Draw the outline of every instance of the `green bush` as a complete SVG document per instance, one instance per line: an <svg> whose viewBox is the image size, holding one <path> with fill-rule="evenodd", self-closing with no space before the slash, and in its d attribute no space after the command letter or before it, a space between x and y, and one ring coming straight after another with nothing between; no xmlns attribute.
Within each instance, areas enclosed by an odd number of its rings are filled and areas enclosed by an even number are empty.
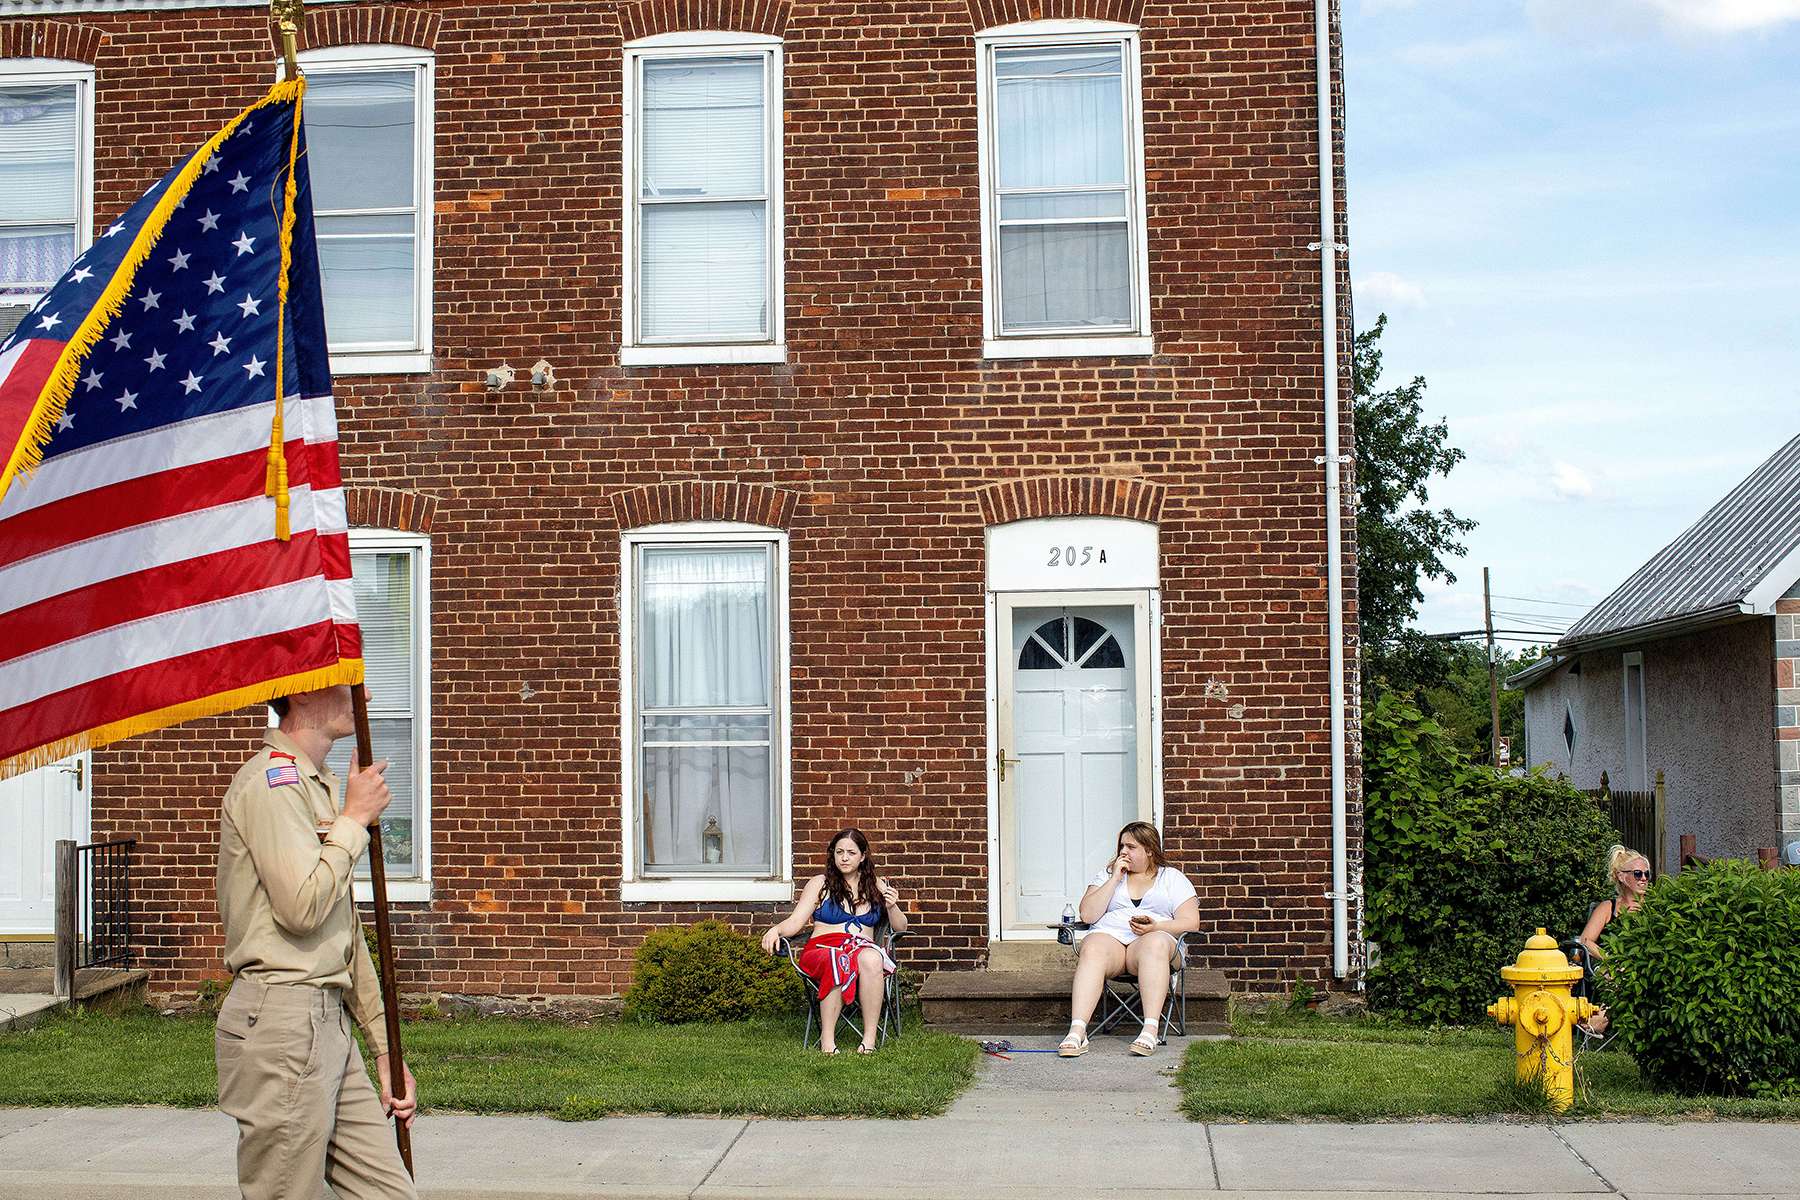
<svg viewBox="0 0 1800 1200"><path fill-rule="evenodd" d="M799 1010L803 995L801 981L785 959L766 954L755 939L713 919L689 926L658 929L648 935L637 950L632 983L624 999L627 1019L666 1024L737 1021L756 1016L791 1014Z"/></svg>
<svg viewBox="0 0 1800 1200"><path fill-rule="evenodd" d="M1645 1078L1655 1086L1683 1092L1785 1094L1800 1086L1800 870L1762 871L1748 863L1732 861L1685 869L1651 888L1641 909L1610 926L1605 939L1608 1008L1623 1045L1631 1052Z"/></svg>
<svg viewBox="0 0 1800 1200"><path fill-rule="evenodd" d="M1366 931L1381 953L1367 980L1372 1006L1409 1020L1434 1023L1464 1023L1485 1020L1484 1008L1503 991L1498 968L1513 961L1537 926L1544 926L1560 940L1578 935L1594 902L1606 894L1605 857L1616 833L1590 797L1540 774L1510 777L1470 761L1441 726L1423 716L1408 699L1381 696L1366 718L1364 733Z"/></svg>

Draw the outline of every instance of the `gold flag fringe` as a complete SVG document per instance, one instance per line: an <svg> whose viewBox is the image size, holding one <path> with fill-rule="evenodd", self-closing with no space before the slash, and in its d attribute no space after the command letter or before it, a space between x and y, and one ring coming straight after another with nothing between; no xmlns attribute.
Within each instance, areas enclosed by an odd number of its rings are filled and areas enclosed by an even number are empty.
<svg viewBox="0 0 1800 1200"><path fill-rule="evenodd" d="M0 762L0 780L45 766L71 755L193 719L215 715L283 696L339 685L353 685L364 681L363 659L340 659L337 663L216 694L114 722L24 752Z"/></svg>
<svg viewBox="0 0 1800 1200"><path fill-rule="evenodd" d="M286 312L289 293L292 239L296 216L298 146L302 123L304 76L293 81L299 85L300 93L296 94L279 237L280 263L278 278L278 296L275 392L275 406L264 493L274 499L276 507L275 538L284 542L290 540L288 474L285 453L284 410L285 365L284 361Z"/></svg>
<svg viewBox="0 0 1800 1200"><path fill-rule="evenodd" d="M120 264L95 305L66 344L0 474L0 500L15 477L37 467L66 406L87 355L122 310L139 269L153 251L178 206L185 199L213 153L251 115L264 107L299 100L305 81L298 79L275 84L263 98L238 114L191 156L140 228Z"/></svg>

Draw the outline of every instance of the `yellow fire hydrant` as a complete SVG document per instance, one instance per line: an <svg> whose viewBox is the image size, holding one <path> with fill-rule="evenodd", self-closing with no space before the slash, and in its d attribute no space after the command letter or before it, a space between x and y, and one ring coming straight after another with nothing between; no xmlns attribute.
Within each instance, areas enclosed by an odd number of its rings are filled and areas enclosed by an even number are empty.
<svg viewBox="0 0 1800 1200"><path fill-rule="evenodd" d="M1498 1000L1486 1010L1502 1024L1515 1026L1516 1076L1521 1083L1541 1076L1556 1112L1565 1111L1574 1102L1573 1025L1598 1011L1586 998L1573 996L1570 989L1583 976L1582 968L1571 963L1544 929L1539 927L1513 965L1500 968L1502 979L1513 987L1515 995Z"/></svg>

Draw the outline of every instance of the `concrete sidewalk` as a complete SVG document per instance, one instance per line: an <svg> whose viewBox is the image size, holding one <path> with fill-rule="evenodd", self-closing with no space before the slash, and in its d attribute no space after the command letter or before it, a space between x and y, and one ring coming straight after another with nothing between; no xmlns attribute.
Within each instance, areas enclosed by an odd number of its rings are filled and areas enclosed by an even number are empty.
<svg viewBox="0 0 1800 1200"><path fill-rule="evenodd" d="M1522 1197L1786 1197L1800 1200L1800 1132L1792 1124L1587 1122L1567 1125L1482 1123L1200 1125L1180 1118L1170 1080L1182 1048L1174 1044L1150 1060L1128 1058L1119 1039L1107 1038L1075 1063L1039 1054L987 1061L980 1082L942 1118L918 1121L792 1121L635 1117L570 1124L537 1117L426 1116L414 1129L422 1195L433 1200L521 1200L525 1197L596 1197L641 1200L808 1200L844 1194L863 1200L1080 1200L1107 1195L1274 1199L1353 1195L1359 1200L1506 1195ZM78 1197L233 1198L234 1125L218 1112L159 1109L0 1110L0 1199L53 1200ZM1014 1039L1021 1046L1049 1046L1055 1039Z"/></svg>

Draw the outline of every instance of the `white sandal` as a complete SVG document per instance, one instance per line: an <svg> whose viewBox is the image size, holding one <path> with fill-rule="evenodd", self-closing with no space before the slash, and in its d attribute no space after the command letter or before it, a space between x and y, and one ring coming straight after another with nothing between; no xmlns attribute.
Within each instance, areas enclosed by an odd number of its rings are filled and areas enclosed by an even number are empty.
<svg viewBox="0 0 1800 1200"><path fill-rule="evenodd" d="M1089 1051L1089 1042L1085 1034L1072 1035L1061 1042L1057 1050L1058 1056L1062 1058L1072 1058L1081 1056Z"/></svg>
<svg viewBox="0 0 1800 1200"><path fill-rule="evenodd" d="M1137 1056L1149 1056L1155 1053L1159 1045L1159 1040L1156 1034L1146 1031L1133 1041L1128 1048L1131 1054Z"/></svg>

